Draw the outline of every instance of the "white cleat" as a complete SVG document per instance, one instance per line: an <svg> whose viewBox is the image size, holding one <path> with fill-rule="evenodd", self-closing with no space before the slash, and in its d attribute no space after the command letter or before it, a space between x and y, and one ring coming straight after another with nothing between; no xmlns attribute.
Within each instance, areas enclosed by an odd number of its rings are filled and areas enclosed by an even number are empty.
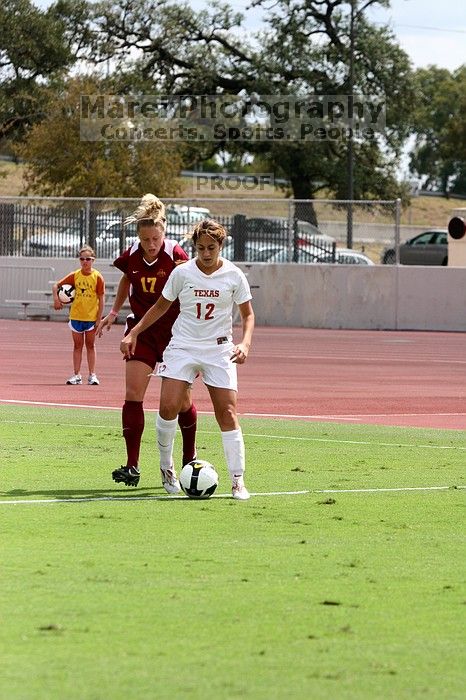
<svg viewBox="0 0 466 700"><path fill-rule="evenodd" d="M80 374L76 374L72 376L66 381L67 386L68 385L81 385L82 383L82 377Z"/></svg>
<svg viewBox="0 0 466 700"><path fill-rule="evenodd" d="M162 484L166 492L170 494L177 494L181 492L181 488L180 483L177 477L175 469L173 467L170 469L160 469L162 480Z"/></svg>
<svg viewBox="0 0 466 700"><path fill-rule="evenodd" d="M250 499L250 495L244 483L243 476L233 477L232 484L232 497L237 500L242 500L242 501Z"/></svg>
<svg viewBox="0 0 466 700"><path fill-rule="evenodd" d="M99 385L100 383L95 373L93 373L89 375L88 380L88 385Z"/></svg>

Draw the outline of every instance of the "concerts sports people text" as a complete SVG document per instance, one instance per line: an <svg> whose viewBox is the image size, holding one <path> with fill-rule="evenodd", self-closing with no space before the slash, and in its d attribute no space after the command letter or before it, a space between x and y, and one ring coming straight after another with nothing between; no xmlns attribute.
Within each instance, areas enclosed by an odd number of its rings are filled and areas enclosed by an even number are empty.
<svg viewBox="0 0 466 700"><path fill-rule="evenodd" d="M166 225L165 206L154 194L145 194L132 216L126 220L125 224L136 222L138 240L112 263L124 273L118 286L113 308L100 324L98 331L99 338L104 328L110 329L126 299L130 301L131 312L127 318L125 334L131 330L158 299L173 270L188 259L187 254L176 242L165 238ZM140 478L139 462L141 441L145 423L143 403L150 378L157 363L161 361L163 353L171 337L172 326L179 313L179 304L174 304L169 313L139 336L126 363L126 385L125 400L122 410L122 423L127 455L126 465L112 471L112 478L129 486L137 486ZM180 399L177 415L183 441L183 465L195 458L196 409L192 402L190 388L187 384ZM161 472L163 486L168 493L178 493L180 489L177 477L169 468Z"/></svg>
<svg viewBox="0 0 466 700"><path fill-rule="evenodd" d="M174 304L180 303L180 313L173 326L172 338L165 351L157 372L162 379L159 414L157 420L157 431L161 469L174 472L173 447L176 429L176 417L184 398L187 388L191 385L198 373L202 374L213 404L215 415L220 428L224 452L232 486L232 494L235 499L248 500L249 494L244 482L245 454L243 438L237 415L237 364L244 363L249 353L254 325L254 316L249 285L243 272L231 262L221 257L221 250L227 234L225 228L215 220L204 220L194 227L192 238L197 256L173 271L158 300L121 342L121 351L128 360L137 351L140 335L171 311ZM238 305L242 323L242 339L236 345L232 338L232 314L234 302Z"/></svg>

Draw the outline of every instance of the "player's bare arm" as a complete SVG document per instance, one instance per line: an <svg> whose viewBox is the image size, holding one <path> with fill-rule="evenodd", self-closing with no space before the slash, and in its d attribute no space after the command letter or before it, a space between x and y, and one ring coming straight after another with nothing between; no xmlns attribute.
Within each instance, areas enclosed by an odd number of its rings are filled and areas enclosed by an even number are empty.
<svg viewBox="0 0 466 700"><path fill-rule="evenodd" d="M243 335L241 342L236 345L232 354L231 359L234 363L243 364L247 358L251 344L255 321L254 313L252 307L251 302L248 301L238 306L241 315Z"/></svg>
<svg viewBox="0 0 466 700"><path fill-rule="evenodd" d="M97 327L97 337L101 337L103 333L103 329L106 327L108 332L116 320L117 315L124 303L128 295L130 285L130 281L126 275L123 275L120 280L118 286L112 310L100 322Z"/></svg>
<svg viewBox="0 0 466 700"><path fill-rule="evenodd" d="M149 309L138 323L122 340L120 344L120 350L125 358L129 358L133 354L138 335L149 327L165 314L172 304L173 302L166 299L162 296L160 296L156 303Z"/></svg>
<svg viewBox="0 0 466 700"><path fill-rule="evenodd" d="M56 310L60 310L64 308L64 305L60 300L58 296L58 289L62 281L61 281L54 283L52 288L53 302L53 308Z"/></svg>

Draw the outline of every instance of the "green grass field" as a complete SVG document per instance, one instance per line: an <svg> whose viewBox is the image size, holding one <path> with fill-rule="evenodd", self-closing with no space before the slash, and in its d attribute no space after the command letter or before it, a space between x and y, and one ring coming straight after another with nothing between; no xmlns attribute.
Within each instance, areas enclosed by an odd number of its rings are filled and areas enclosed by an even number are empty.
<svg viewBox="0 0 466 700"><path fill-rule="evenodd" d="M462 432L242 419L248 458L247 485L255 495L245 503L232 501L218 431L212 419L201 415L198 438L199 456L216 464L221 477L217 496L205 502L165 496L159 481L152 413L147 416L141 464L143 473L138 490L114 485L109 473L121 463L123 451L118 412L52 408L1 406L1 530L1 697L10 700L151 700L251 698L255 700L428 698L434 700L464 698L466 660L464 651L465 603L464 497L466 440ZM345 492L341 489L395 489L446 486L437 490L382 490Z"/></svg>

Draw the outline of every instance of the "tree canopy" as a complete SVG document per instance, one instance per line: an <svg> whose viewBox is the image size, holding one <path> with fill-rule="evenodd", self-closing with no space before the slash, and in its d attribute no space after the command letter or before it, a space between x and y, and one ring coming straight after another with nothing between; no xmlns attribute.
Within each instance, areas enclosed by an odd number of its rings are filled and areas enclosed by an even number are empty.
<svg viewBox="0 0 466 700"><path fill-rule="evenodd" d="M405 192L397 177L398 158L409 134L417 134L412 166L432 187L459 188L464 180L464 130L464 120L457 118L465 99L464 70L453 76L436 68L413 72L409 59L389 29L369 22L367 8L390 3L386 0L276 0L271 7L266 0L253 0L253 5L265 7L264 29L252 36L244 30L243 17L230 6L217 0L201 11L174 0L102 0L98 2L59 0L45 11L39 10L28 0L5 0L0 9L0 136L22 139L28 134L20 153L33 157L28 174L28 186L36 191L66 192L86 189L86 177L79 178L78 163L89 172L91 158L101 159L101 182L87 180L91 192L132 191L138 177L125 171L146 155L167 161L166 191L174 192L173 167L191 167L223 151L233 156L233 163L247 156L290 183L289 192L299 199L312 198L321 188L340 199L348 196L347 153L354 153L354 198L392 198ZM382 105L384 119L371 134L353 127L347 113L333 123L328 113L319 118L325 136L312 135L255 139L245 137L235 140L224 137L178 141L160 140L136 146L131 142L110 143L75 141L63 132L65 169L39 151L40 139L50 147L53 141L46 129L77 128L76 115L63 117L63 99L73 101L80 74L93 74L94 91L129 96L152 95L184 96L216 95L218 99L234 95L245 108L238 124L245 125L252 104L269 96L306 101L307 106L335 95L351 110L350 94L364 103ZM332 138L328 126L338 126L341 130ZM118 185L117 170L123 172ZM102 175L107 170L107 184Z"/></svg>
<svg viewBox="0 0 466 700"><path fill-rule="evenodd" d="M253 95L285 95L311 99L328 95L347 96L350 88L348 66L352 49L354 57L353 91L361 95L386 101L387 126L369 142L361 138L354 139L356 196L386 196L397 191L395 172L396 159L407 133L414 98L410 62L388 29L370 24L364 13L369 5L388 3L377 0L368 0L356 8L354 42L350 43L350 17L347 3L342 0L311 1L307 0L278 0L266 16L266 28L256 37L247 37L242 28L242 18L228 6L216 2L208 9L196 12L186 4L174 4L166 0L105 0L95 6L94 54L101 60L110 60L129 77L136 74L145 81L146 88L169 94L214 95L231 94L242 95L245 102ZM343 197L347 192L344 176L348 145L343 137L335 140L242 142L241 149L260 155L279 175L289 179L294 197L309 198L323 186ZM211 149L228 150L232 145L219 139ZM208 148L204 144L201 148L208 157ZM133 63L128 64L129 53Z"/></svg>
<svg viewBox="0 0 466 700"><path fill-rule="evenodd" d="M82 48L89 42L87 23L87 3L83 0L60 0L44 11L38 8L29 0L4 0L0 5L0 140L21 138L28 126L40 120L45 114L50 95L58 78L63 77L80 56Z"/></svg>
<svg viewBox="0 0 466 700"><path fill-rule="evenodd" d="M417 71L415 76L417 96L416 108L413 114L412 130L415 135L415 143L411 158L411 169L419 176L424 178L424 188L445 193L466 193L466 64L452 74L447 70L431 66Z"/></svg>
<svg viewBox="0 0 466 700"><path fill-rule="evenodd" d="M51 101L45 118L31 128L28 138L17 148L17 152L26 161L26 191L48 196L139 197L144 191L155 191L161 196L175 196L179 188L178 176L182 165L180 154L175 145L169 142L157 142L129 144L125 141L81 141L80 136L80 96L101 91L101 85L93 78L71 78Z"/></svg>

